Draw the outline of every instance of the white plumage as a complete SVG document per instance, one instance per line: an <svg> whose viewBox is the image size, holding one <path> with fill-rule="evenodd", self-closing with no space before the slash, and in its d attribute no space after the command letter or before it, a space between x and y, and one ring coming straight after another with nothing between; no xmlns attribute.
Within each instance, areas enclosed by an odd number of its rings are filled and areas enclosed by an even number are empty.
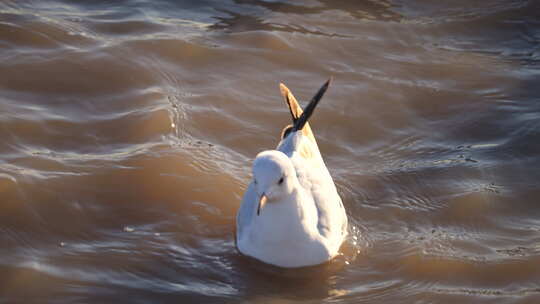
<svg viewBox="0 0 540 304"><path fill-rule="evenodd" d="M310 127L307 121L330 83L330 79L313 98L304 112L286 85L280 84L281 92L289 107L293 120L293 125L285 128L282 134L282 138L276 149L259 153L253 163L253 178L244 195L237 217L236 243L240 252L266 263L282 267L299 267L320 264L330 260L337 255L339 249L347 234L347 218L346 213L333 181L325 165Z"/></svg>

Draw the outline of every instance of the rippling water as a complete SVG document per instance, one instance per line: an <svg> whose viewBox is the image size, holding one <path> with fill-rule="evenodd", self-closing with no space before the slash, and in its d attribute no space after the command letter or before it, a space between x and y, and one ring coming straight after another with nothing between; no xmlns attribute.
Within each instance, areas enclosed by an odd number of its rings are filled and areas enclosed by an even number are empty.
<svg viewBox="0 0 540 304"><path fill-rule="evenodd" d="M327 302L350 303L534 303L540 301L540 3L534 0L448 1L348 1L312 0L285 2L256 0L214 1L12 1L0 0L0 285L0 303L208 303L212 302L279 303ZM313 127L352 222L351 235L341 256L330 264L301 271L284 271L259 265L236 253L233 237L235 214L250 176L251 159L260 151L274 147L282 127L289 122L289 115L279 93L278 83L283 80L300 100L307 100L328 76L336 78L313 119Z"/></svg>

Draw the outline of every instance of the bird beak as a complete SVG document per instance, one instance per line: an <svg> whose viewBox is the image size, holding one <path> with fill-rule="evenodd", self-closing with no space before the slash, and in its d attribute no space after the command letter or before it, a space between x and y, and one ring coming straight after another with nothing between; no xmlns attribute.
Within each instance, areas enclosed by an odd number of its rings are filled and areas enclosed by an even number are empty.
<svg viewBox="0 0 540 304"><path fill-rule="evenodd" d="M263 208L267 201L267 198L265 194L263 192L263 194L260 198L257 210L257 215L260 215L260 212L262 208Z"/></svg>

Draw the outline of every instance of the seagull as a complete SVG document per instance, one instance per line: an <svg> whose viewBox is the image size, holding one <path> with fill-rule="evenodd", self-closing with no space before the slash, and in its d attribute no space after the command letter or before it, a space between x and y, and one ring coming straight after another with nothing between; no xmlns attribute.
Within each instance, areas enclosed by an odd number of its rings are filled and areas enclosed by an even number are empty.
<svg viewBox="0 0 540 304"><path fill-rule="evenodd" d="M276 149L261 152L255 158L252 169L253 178L248 186L237 214L236 223L236 246L241 253L268 264L285 268L303 267L325 263L336 256L347 234L347 216L343 204L330 174L319 151L315 138L308 121L331 82L331 77L318 91L303 111L296 99L285 85L280 82L280 90L289 108L293 123L285 127L281 133L281 139Z"/></svg>

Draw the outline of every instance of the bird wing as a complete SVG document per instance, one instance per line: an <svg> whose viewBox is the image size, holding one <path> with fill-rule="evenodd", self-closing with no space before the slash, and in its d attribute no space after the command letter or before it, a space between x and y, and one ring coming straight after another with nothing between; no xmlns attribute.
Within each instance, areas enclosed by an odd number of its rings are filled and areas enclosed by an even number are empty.
<svg viewBox="0 0 540 304"><path fill-rule="evenodd" d="M317 227L321 235L329 240L337 240L341 243L340 235L342 236L346 235L347 221L345 210L332 178L327 168L316 144L301 132L297 131L289 135L286 139L282 140L277 149L289 156L295 168L297 177L304 191L311 196L318 212L318 223Z"/></svg>
<svg viewBox="0 0 540 304"><path fill-rule="evenodd" d="M301 107L296 99L292 93L284 83L280 83L280 91L290 111L292 118L293 124L297 122L297 121L302 115L303 111ZM312 131L309 124L310 123L306 123L302 130L302 133L309 138L316 144L316 141ZM282 138L285 138L286 135L288 135L286 130L293 127L293 125L288 125L282 133Z"/></svg>
<svg viewBox="0 0 540 304"><path fill-rule="evenodd" d="M330 80L325 83L314 97L306 108L306 111L311 110L305 118L304 125L299 128L295 129L301 119L304 112L292 93L284 84L280 84L280 90L289 108L293 121L293 125L285 128L282 133L282 139L276 149L282 151L291 158L301 185L307 193L311 195L318 211L318 229L320 234L327 239L336 239L335 234L346 235L347 219L345 210L332 178L325 165L313 133L307 120L329 85Z"/></svg>
<svg viewBox="0 0 540 304"><path fill-rule="evenodd" d="M237 242L242 236L245 231L245 227L250 225L254 215L258 200L257 201L257 196L253 182L248 185L248 187L243 197L241 205L237 214L236 238Z"/></svg>

